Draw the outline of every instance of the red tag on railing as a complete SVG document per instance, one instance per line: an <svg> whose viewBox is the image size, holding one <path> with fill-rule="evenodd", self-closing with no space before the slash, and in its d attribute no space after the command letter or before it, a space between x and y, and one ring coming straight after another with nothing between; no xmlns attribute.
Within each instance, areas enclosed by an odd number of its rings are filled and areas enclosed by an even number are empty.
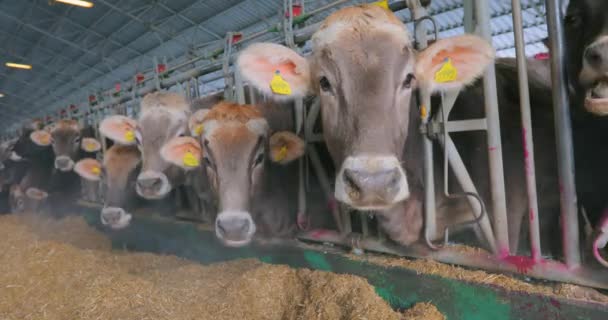
<svg viewBox="0 0 608 320"><path fill-rule="evenodd" d="M300 16L302 13L302 6L299 4L295 4L292 6L293 12L293 16L296 17ZM287 11L284 16L287 18L289 17L289 11Z"/></svg>
<svg viewBox="0 0 608 320"><path fill-rule="evenodd" d="M238 42L242 39L243 35L240 33L236 33L232 35L232 40L231 38L232 44L234 44Z"/></svg>
<svg viewBox="0 0 608 320"><path fill-rule="evenodd" d="M138 83L138 84L144 81L144 75L140 73L139 72L136 76L136 83Z"/></svg>
<svg viewBox="0 0 608 320"><path fill-rule="evenodd" d="M157 72L160 73L164 73L166 70L166 65L164 64L158 64L157 67Z"/></svg>

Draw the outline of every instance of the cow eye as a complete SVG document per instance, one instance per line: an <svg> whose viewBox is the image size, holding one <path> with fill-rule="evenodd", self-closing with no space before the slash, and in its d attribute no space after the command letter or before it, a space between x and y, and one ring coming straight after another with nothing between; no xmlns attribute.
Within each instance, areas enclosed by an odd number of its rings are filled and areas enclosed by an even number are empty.
<svg viewBox="0 0 608 320"><path fill-rule="evenodd" d="M136 131L135 134L137 143L140 144L141 144L143 139L142 138L140 131Z"/></svg>
<svg viewBox="0 0 608 320"><path fill-rule="evenodd" d="M210 161L209 157L205 156L203 158L203 164L207 167L212 167L211 161Z"/></svg>
<svg viewBox="0 0 608 320"><path fill-rule="evenodd" d="M576 12L572 12L567 14L564 19L565 24L567 25L576 27L576 26L580 25L581 19L580 15Z"/></svg>
<svg viewBox="0 0 608 320"><path fill-rule="evenodd" d="M320 87L324 92L330 91L331 89L331 85L329 81L326 77L322 77L319 81Z"/></svg>
<svg viewBox="0 0 608 320"><path fill-rule="evenodd" d="M261 164L264 160L264 153L259 153L256 157L254 162L254 166L257 166Z"/></svg>
<svg viewBox="0 0 608 320"><path fill-rule="evenodd" d="M411 88L412 82L414 79L415 81L415 76L413 74L409 73L406 77L406 78L403 83L403 88L407 88L407 89Z"/></svg>
<svg viewBox="0 0 608 320"><path fill-rule="evenodd" d="M73 141L74 144L79 144L81 140L81 138L79 137L75 137Z"/></svg>

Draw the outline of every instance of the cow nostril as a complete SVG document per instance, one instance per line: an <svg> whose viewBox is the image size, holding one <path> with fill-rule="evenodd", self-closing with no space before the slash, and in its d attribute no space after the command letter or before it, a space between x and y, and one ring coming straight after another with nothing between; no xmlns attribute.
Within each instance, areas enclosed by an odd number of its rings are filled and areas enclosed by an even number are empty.
<svg viewBox="0 0 608 320"><path fill-rule="evenodd" d="M160 187L160 186L162 182L160 178L147 178L145 179L139 179L137 183L142 188L148 189Z"/></svg>
<svg viewBox="0 0 608 320"><path fill-rule="evenodd" d="M247 233L249 231L250 225L249 221L245 219L243 219L241 220L236 222L236 229L238 233L243 234Z"/></svg>
<svg viewBox="0 0 608 320"><path fill-rule="evenodd" d="M217 227L219 234L222 235L222 236L226 234L226 230L220 221L219 223L218 221Z"/></svg>
<svg viewBox="0 0 608 320"><path fill-rule="evenodd" d="M361 187L357 181L357 175L353 170L349 169L345 169L343 173L343 180L345 184L347 187L347 192L350 198L352 199L356 199L360 198L361 192Z"/></svg>

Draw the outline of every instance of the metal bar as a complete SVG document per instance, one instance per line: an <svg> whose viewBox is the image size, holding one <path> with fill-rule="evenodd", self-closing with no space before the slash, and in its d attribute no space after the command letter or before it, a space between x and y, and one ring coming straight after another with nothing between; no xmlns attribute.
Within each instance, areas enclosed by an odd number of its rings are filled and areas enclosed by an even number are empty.
<svg viewBox="0 0 608 320"><path fill-rule="evenodd" d="M574 159L571 122L566 70L564 40L560 2L556 0L546 0L548 33L550 41L551 61L552 89L557 150L557 158L560 186L560 196L563 233L563 246L566 265L571 268L580 265L580 261L577 207L577 198L575 184Z"/></svg>
<svg viewBox="0 0 608 320"><path fill-rule="evenodd" d="M508 226L506 204L504 176L501 139L496 83L495 66L492 64L486 69L483 80L486 119L488 128L487 133L490 175L494 229L496 240L496 245L497 253L501 255L510 255L508 236ZM489 1L477 1L475 6L476 18L480 35L491 43L492 39L491 31L489 5Z"/></svg>
<svg viewBox="0 0 608 320"><path fill-rule="evenodd" d="M512 11L515 40L516 53L521 114L524 157L526 177L526 184L529 207L529 229L530 237L531 255L534 261L538 261L541 257L541 247L540 240L538 202L536 184L534 148L531 113L530 108L530 96L528 84L527 68L525 52L525 43L523 34L521 5L520 0L512 0ZM510 248L515 254L518 248Z"/></svg>
<svg viewBox="0 0 608 320"><path fill-rule="evenodd" d="M430 239L435 239L437 234L436 225L436 209L435 186L434 175L433 152L433 144L431 140L427 135L423 135L424 171L424 185L425 189L424 200L424 223L425 227L424 232L425 238ZM420 20L416 23L415 30L415 37L418 51L428 47L427 31L425 24L425 20ZM415 20L421 19L427 15L426 9L421 5L419 0L408 0L407 3ZM430 93L421 93L419 97L420 108L426 108L426 112L427 116L423 117L422 121L423 125L427 124L429 119L427 115L430 115L432 110Z"/></svg>
<svg viewBox="0 0 608 320"><path fill-rule="evenodd" d="M455 132L478 131L483 131L487 130L487 122L485 118L480 119L460 120L448 121L445 125L447 132Z"/></svg>
<svg viewBox="0 0 608 320"><path fill-rule="evenodd" d="M453 171L464 192L479 194L471 178L466 169L466 167L462 160L452 139L448 135L444 142L443 136L439 140L444 148L444 151L449 160L449 164ZM490 220L488 216L484 214L479 223L483 236L487 242L492 251L496 252L496 241ZM471 197L466 197L470 205L474 215L479 215L481 211L480 203L475 199ZM448 171L443 174L448 174Z"/></svg>
<svg viewBox="0 0 608 320"><path fill-rule="evenodd" d="M344 232L342 223L342 219L340 213L340 209L335 200L334 195L333 189L331 185L330 181L321 161L318 153L314 145L309 145L307 149L307 153L312 165L314 170L317 175L320 184L323 191L327 198L334 221L340 233Z"/></svg>

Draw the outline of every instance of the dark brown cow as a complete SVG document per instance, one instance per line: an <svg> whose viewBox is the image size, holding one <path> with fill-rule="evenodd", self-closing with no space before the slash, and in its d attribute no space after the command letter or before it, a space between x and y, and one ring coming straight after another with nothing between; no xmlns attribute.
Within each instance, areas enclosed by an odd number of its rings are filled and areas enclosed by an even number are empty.
<svg viewBox="0 0 608 320"><path fill-rule="evenodd" d="M223 102L208 110L201 110L192 116L191 127L198 138L184 137L175 139L166 145L161 152L165 160L188 169L197 168L202 161L220 210L215 222L216 235L226 246L242 246L250 243L256 230L263 235L280 236L289 234L295 224L295 213L297 170L292 166L283 167L304 154L304 142L294 134L285 131L272 133L268 123L259 107Z"/></svg>
<svg viewBox="0 0 608 320"><path fill-rule="evenodd" d="M86 159L79 161L76 165L74 170L83 178L90 181L97 181L102 180L104 199L104 205L100 215L102 223L113 229L120 229L128 226L131 219L131 215L129 211L136 202L137 196L135 189L136 178L139 173L139 166L141 162L141 156L139 150L134 146L113 145L104 153L103 165L96 160L92 159Z"/></svg>
<svg viewBox="0 0 608 320"><path fill-rule="evenodd" d="M494 51L486 41L474 36L463 36L438 41L419 54L412 48L409 34L403 23L389 11L376 6L362 5L339 10L328 17L313 37L313 53L308 61L290 49L274 44L253 44L239 56L237 64L246 80L267 94L281 94L281 80L289 85L288 96L303 96L310 92L318 94L321 100L324 137L338 171L335 189L335 198L356 209L375 211L382 226L393 240L406 245L418 240L423 223L422 214L423 186L421 177L423 172L419 127L420 120L416 108L409 107L412 93L417 87L427 93L458 88L473 81L493 61ZM457 210L453 207L439 209L444 213L451 208L450 220L470 219L469 210Z"/></svg>

